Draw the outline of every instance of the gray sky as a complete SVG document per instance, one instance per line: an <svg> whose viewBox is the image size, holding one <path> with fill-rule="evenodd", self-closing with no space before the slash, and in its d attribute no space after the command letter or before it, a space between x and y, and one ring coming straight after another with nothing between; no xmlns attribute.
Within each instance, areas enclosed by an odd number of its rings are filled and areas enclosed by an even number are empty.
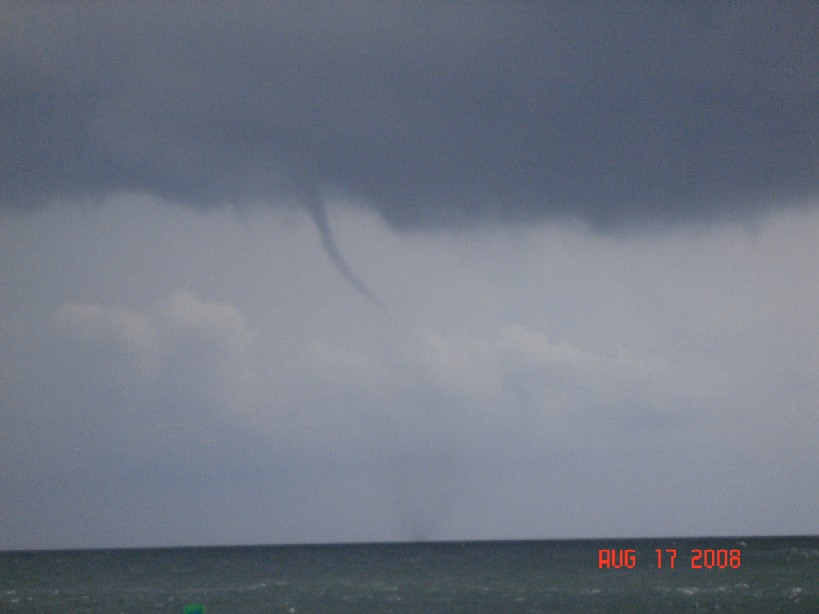
<svg viewBox="0 0 819 614"><path fill-rule="evenodd" d="M7 4L0 14L0 548L22 548L398 540L817 533L819 513L819 205L817 8L814 3L747 3L654 8L623 3L482 4L199 5Z"/></svg>

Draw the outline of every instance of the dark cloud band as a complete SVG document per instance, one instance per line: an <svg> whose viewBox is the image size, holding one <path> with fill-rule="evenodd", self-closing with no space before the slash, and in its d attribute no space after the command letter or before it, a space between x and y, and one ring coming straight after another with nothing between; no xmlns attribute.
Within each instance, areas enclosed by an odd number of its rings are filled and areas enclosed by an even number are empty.
<svg viewBox="0 0 819 614"><path fill-rule="evenodd" d="M0 78L2 82L0 201L24 208L50 200L94 197L118 191L142 191L198 206L300 195L305 185L313 193L342 193L368 203L395 227L454 225L481 220L529 220L554 215L580 218L600 228L642 223L706 220L744 216L772 203L814 202L819 194L817 131L819 116L819 12L811 2L669 5L610 3L383 5L377 3L241 5L170 4L142 9L122 4L6 5L0 24Z"/></svg>

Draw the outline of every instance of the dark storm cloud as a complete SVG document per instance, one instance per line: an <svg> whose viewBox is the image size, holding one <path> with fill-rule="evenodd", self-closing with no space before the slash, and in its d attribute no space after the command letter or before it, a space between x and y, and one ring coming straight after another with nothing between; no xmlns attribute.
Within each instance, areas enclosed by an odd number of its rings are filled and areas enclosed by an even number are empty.
<svg viewBox="0 0 819 614"><path fill-rule="evenodd" d="M477 219L526 220L557 214L578 217L602 229L644 220L665 222L736 217L776 202L793 203L815 200L819 192L817 133L819 101L818 9L810 3L685 4L575 3L523 4L504 3L202 4L8 4L0 10L0 131L0 201L23 209L53 199L92 198L119 191L142 191L198 206L257 200L297 203L303 193L346 195L367 202L395 227L461 224Z"/></svg>

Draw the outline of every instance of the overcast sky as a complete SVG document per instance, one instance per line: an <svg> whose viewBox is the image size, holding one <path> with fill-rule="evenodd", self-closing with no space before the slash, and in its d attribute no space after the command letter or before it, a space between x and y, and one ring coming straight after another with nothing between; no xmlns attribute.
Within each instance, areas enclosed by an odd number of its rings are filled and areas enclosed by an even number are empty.
<svg viewBox="0 0 819 614"><path fill-rule="evenodd" d="M487 3L189 4L3 3L0 16L0 549L405 540L819 534L819 12L814 3L629 4L631 3Z"/></svg>

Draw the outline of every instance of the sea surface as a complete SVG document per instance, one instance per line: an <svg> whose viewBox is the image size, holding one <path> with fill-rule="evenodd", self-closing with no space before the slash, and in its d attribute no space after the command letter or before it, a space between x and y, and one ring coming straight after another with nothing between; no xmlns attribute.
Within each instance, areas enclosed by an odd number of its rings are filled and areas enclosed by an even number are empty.
<svg viewBox="0 0 819 614"><path fill-rule="evenodd" d="M397 612L494 612L689 612L701 610L739 612L819 612L819 537L463 542L150 549L0 552L0 612L174 612L182 614L187 606L200 603L208 614L227 612ZM603 562L621 566L601 569L601 549ZM676 551L673 570L670 566L672 551Z"/></svg>

